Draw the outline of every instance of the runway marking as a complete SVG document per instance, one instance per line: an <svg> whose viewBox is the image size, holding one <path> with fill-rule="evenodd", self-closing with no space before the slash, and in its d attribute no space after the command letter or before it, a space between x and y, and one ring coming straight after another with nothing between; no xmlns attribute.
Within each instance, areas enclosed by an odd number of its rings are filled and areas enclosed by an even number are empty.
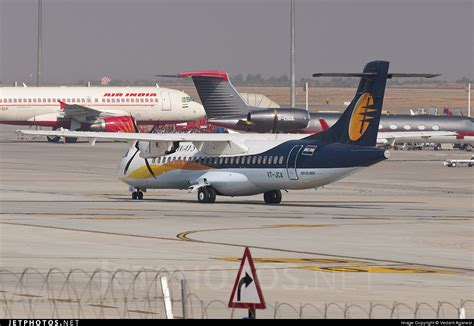
<svg viewBox="0 0 474 326"><path fill-rule="evenodd" d="M335 226L337 225L325 224L277 224L275 225L266 225L258 227L240 228L233 228L213 229L197 230L184 232L177 234L177 238L184 241L201 242L200 240L195 240L187 237L189 234L205 232L223 231L246 230L250 230L267 229L276 228L299 227L303 228L304 227L320 227Z"/></svg>
<svg viewBox="0 0 474 326"><path fill-rule="evenodd" d="M405 267L399 267L377 266L337 266L327 267L305 266L295 267L298 269L327 272L347 272L370 273L405 273L428 274L461 274L461 273L443 270L423 268Z"/></svg>
<svg viewBox="0 0 474 326"><path fill-rule="evenodd" d="M443 268L471 273L474 272L473 268L459 267L445 266L416 263L393 260L364 257L359 257L327 253L310 251L286 249L252 245L247 245L252 249L289 253L292 254L320 256L333 258L334 257L338 257L344 259L355 259L372 262L400 264L414 266L419 266L422 268L430 267L431 268ZM52 226L32 224L7 222L0 222L0 225L9 225L19 227L24 227L75 232L89 234L96 234L112 236L127 237L155 240L169 241L174 242L181 242L182 240L174 238L135 234L104 231L83 229L79 229L56 226ZM240 248L246 247L242 244L211 241L201 241L190 239L187 241L194 241L204 244ZM199 231L190 231L194 233Z"/></svg>
<svg viewBox="0 0 474 326"><path fill-rule="evenodd" d="M0 215L40 215L61 216L89 216L92 214L88 213L82 213L62 212L64 213L58 212L36 212L16 213L12 213L2 212ZM110 216L114 214L95 214L93 215L104 216ZM135 216L135 214L127 214L125 213L121 215L130 216Z"/></svg>
<svg viewBox="0 0 474 326"><path fill-rule="evenodd" d="M367 263L359 260L351 260L332 258L253 258L253 262L264 263L317 263L324 264L328 263L337 264L346 264ZM215 259L232 262L240 262L242 258L232 257L220 257Z"/></svg>
<svg viewBox="0 0 474 326"><path fill-rule="evenodd" d="M277 224L275 225L267 225L264 227L273 228L282 228L293 227L302 228L321 227L335 226L337 225L325 224Z"/></svg>
<svg viewBox="0 0 474 326"><path fill-rule="evenodd" d="M144 220L145 218L124 217L80 217L78 218L74 218L72 219L90 220Z"/></svg>

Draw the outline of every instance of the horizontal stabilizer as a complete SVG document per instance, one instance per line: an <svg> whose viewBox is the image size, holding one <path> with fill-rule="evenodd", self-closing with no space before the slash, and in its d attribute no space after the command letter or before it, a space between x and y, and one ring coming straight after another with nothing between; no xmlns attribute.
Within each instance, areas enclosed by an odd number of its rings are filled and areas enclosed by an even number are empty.
<svg viewBox="0 0 474 326"><path fill-rule="evenodd" d="M364 77L368 78L375 77L377 73L372 73L368 72L370 73L315 73L311 76L316 77L356 77L360 78ZM415 73L389 73L387 76L388 79L395 78L432 78L442 75L440 74L435 74Z"/></svg>
<svg viewBox="0 0 474 326"><path fill-rule="evenodd" d="M206 70L208 71L196 71L179 73L175 75L170 75L166 74L160 75L155 75L156 77L169 78L188 78L199 77L216 78L221 79L225 81L229 81L228 75L226 72L210 70Z"/></svg>
<svg viewBox="0 0 474 326"><path fill-rule="evenodd" d="M433 74L415 73L389 73L388 76L389 80L391 78L432 78L442 75L440 74Z"/></svg>
<svg viewBox="0 0 474 326"><path fill-rule="evenodd" d="M377 76L376 75L376 73L368 72L366 73L315 73L311 76L316 77L357 77L359 78L366 77L368 78Z"/></svg>

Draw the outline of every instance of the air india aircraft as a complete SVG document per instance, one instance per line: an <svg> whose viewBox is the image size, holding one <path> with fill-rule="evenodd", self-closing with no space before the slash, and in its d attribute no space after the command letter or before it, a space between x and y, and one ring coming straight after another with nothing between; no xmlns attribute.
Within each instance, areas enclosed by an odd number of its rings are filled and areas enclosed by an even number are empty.
<svg viewBox="0 0 474 326"><path fill-rule="evenodd" d="M134 132L134 120L139 124L152 125L193 121L205 117L205 112L201 104L192 100L190 96L184 92L172 89L155 87L1 87L0 92L0 123L7 124L53 127L51 129L63 128L71 130L113 132ZM59 142L59 137L47 136L49 142ZM76 139L68 137L68 142L72 142Z"/></svg>

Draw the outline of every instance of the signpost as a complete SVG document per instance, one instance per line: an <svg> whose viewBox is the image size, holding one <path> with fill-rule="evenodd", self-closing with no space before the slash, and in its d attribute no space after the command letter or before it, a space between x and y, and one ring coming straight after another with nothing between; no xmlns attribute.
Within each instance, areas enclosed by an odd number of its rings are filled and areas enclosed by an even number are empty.
<svg viewBox="0 0 474 326"><path fill-rule="evenodd" d="M250 319L255 319L256 315L256 309L265 309L266 307L252 258L248 247L246 247L241 262L239 270L230 298L228 306L231 308L241 308L248 309Z"/></svg>

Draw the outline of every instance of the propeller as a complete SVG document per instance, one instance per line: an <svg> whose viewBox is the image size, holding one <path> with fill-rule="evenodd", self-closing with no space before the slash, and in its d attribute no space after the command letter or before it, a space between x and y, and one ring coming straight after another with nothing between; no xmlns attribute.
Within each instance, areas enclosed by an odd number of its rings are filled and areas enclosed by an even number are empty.
<svg viewBox="0 0 474 326"><path fill-rule="evenodd" d="M152 177L156 179L156 176L153 171L149 163L147 158L144 158L145 163L148 171ZM128 163L127 165L127 169L133 159L140 150L139 145L139 141L136 141L135 146L134 146L136 149L137 150ZM130 116L133 122L135 132L140 134L140 130L136 121L131 114Z"/></svg>

